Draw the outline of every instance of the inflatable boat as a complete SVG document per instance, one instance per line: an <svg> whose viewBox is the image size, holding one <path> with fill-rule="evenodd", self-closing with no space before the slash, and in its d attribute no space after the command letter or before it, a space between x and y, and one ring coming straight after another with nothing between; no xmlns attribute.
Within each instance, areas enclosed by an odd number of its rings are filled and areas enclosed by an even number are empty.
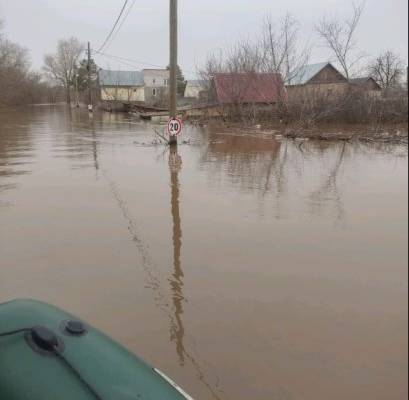
<svg viewBox="0 0 409 400"><path fill-rule="evenodd" d="M161 371L151 367L120 345L86 323L63 311L45 303L29 300L17 300L0 304L0 400L182 400L194 400Z"/></svg>

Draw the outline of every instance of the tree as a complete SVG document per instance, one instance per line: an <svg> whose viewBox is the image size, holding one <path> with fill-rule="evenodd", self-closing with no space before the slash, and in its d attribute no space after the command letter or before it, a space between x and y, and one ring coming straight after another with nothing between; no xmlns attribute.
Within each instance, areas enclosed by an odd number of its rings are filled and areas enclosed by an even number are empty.
<svg viewBox="0 0 409 400"><path fill-rule="evenodd" d="M177 94L181 96L184 96L184 94L186 86L187 83L185 79L182 71L179 65L177 67L177 73L176 71L177 76L176 81L177 79Z"/></svg>
<svg viewBox="0 0 409 400"><path fill-rule="evenodd" d="M67 105L71 103L70 89L74 81L75 72L78 66L78 61L81 55L84 50L84 46L76 38L72 37L66 40L59 40L57 47L57 52L52 55L46 55L44 58L44 69L48 76L60 83L65 88Z"/></svg>
<svg viewBox="0 0 409 400"><path fill-rule="evenodd" d="M263 68L266 72L281 74L284 83L287 84L291 82L302 68L307 64L310 56L310 48L306 47L300 50L299 41L299 23L291 14L287 14L281 21L275 22L272 20L271 16L267 16L264 23L262 32Z"/></svg>
<svg viewBox="0 0 409 400"><path fill-rule="evenodd" d="M368 69L370 74L381 87L385 90L387 90L397 85L404 72L404 63L400 56L394 53L390 49L382 53L375 59L369 64Z"/></svg>
<svg viewBox="0 0 409 400"><path fill-rule="evenodd" d="M356 33L364 8L364 2L359 4L353 3L353 11L351 16L344 21L336 18L331 19L323 18L316 27L317 32L324 42L334 55L336 59L339 63L346 78L350 80L352 70L357 63L363 58L363 54L356 54L355 52L357 44Z"/></svg>
<svg viewBox="0 0 409 400"><path fill-rule="evenodd" d="M24 98L24 92L29 82L28 76L30 64L27 50L17 44L10 41L0 32L0 79L1 97L0 102L7 104L16 104L23 103L28 100ZM0 20L0 30L2 26L2 24Z"/></svg>
<svg viewBox="0 0 409 400"><path fill-rule="evenodd" d="M187 82L184 77L183 73L179 65L177 65L176 73L177 89L177 94L181 96L185 95L184 94ZM167 70L170 70L170 66L169 67L168 65Z"/></svg>
<svg viewBox="0 0 409 400"><path fill-rule="evenodd" d="M88 89L88 59L84 59L80 61L80 62L75 72L76 75L78 75L78 91L84 91ZM90 61L91 78L91 82L92 88L95 88L98 76L98 66L92 58ZM75 75L72 84L75 85Z"/></svg>

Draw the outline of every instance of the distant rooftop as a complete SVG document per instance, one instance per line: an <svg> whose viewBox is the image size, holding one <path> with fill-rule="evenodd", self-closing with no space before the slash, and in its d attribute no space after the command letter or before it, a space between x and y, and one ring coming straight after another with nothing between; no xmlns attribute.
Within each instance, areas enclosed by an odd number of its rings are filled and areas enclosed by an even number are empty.
<svg viewBox="0 0 409 400"><path fill-rule="evenodd" d="M309 64L304 66L300 68L300 69L296 75L289 83L289 85L303 85L307 83L308 82L328 65L332 64L328 62L321 62L323 63Z"/></svg>
<svg viewBox="0 0 409 400"><path fill-rule="evenodd" d="M206 81L202 80L188 80L187 83L188 86L193 87L205 87L206 83Z"/></svg>
<svg viewBox="0 0 409 400"><path fill-rule="evenodd" d="M272 103L276 102L280 99L280 95L285 91L283 82L280 74L270 73L216 73L213 78L217 95L217 99L220 104L243 103Z"/></svg>
<svg viewBox="0 0 409 400"><path fill-rule="evenodd" d="M120 71L102 70L102 68L99 72L99 81L101 86L142 86L144 83L143 72L139 71Z"/></svg>

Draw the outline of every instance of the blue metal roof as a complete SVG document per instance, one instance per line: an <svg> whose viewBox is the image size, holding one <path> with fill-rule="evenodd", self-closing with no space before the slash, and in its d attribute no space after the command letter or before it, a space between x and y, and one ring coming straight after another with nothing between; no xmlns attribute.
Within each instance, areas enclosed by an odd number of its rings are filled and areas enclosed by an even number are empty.
<svg viewBox="0 0 409 400"><path fill-rule="evenodd" d="M140 86L144 85L143 73L140 71L122 71L102 70L102 68L99 72L99 80L100 86Z"/></svg>
<svg viewBox="0 0 409 400"><path fill-rule="evenodd" d="M332 65L328 62L322 62L324 63L319 63L306 65L300 68L300 69L294 78L290 80L289 85L301 85L305 84L309 81L328 65Z"/></svg>

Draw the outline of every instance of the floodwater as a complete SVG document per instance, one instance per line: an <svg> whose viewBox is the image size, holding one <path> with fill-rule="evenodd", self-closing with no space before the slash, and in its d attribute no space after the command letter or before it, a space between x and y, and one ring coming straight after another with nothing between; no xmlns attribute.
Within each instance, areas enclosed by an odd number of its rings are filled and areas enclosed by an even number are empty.
<svg viewBox="0 0 409 400"><path fill-rule="evenodd" d="M46 106L0 113L0 302L19 297L40 299L62 307L95 325L172 377L197 400L402 400L407 398L407 312L408 278L407 255L408 191L407 148L395 146L281 141L261 133L256 137L230 130L210 132L207 128L187 127L177 152L171 152L162 145L153 145L154 130L163 128L120 115L96 114L91 120L86 112Z"/></svg>

